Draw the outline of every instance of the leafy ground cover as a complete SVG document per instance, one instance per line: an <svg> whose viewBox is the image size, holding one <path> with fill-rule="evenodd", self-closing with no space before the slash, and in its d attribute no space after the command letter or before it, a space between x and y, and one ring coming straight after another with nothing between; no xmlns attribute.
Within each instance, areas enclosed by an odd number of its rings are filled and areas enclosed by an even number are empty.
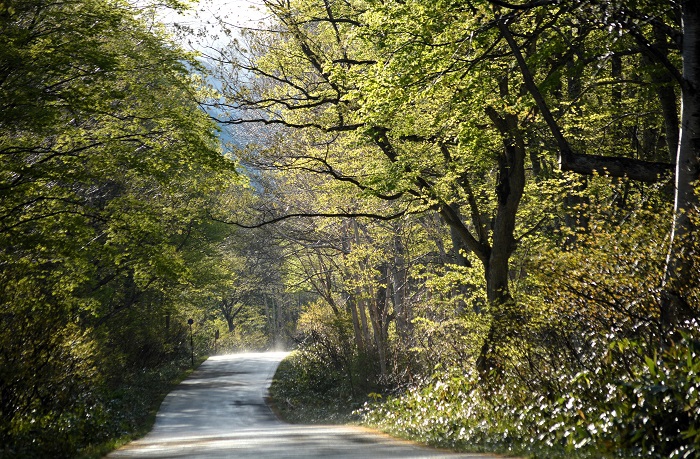
<svg viewBox="0 0 700 459"><path fill-rule="evenodd" d="M362 408L352 411L361 397L350 400L344 399L335 382L323 376L333 372L320 373L311 371L303 350L293 354L280 365L271 389L271 398L283 418L291 422L358 422L400 437L458 451L487 452L542 458L579 458L626 457L681 458L697 457L700 447L700 405L697 400L700 387L700 330L694 323L678 335L677 340L663 351L650 353L643 344L618 340L610 346L636 358L641 364L630 366L623 372L612 362L572 376L560 375L561 389L548 397L527 398L521 388L503 385L486 389L474 372L459 370L440 370L423 383L386 397L369 393Z"/></svg>

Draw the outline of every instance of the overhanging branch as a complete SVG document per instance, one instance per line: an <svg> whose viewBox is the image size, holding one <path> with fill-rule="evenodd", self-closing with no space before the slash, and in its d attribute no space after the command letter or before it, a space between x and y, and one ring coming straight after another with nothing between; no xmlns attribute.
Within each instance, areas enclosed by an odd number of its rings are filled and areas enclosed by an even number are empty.
<svg viewBox="0 0 700 459"><path fill-rule="evenodd" d="M620 157L610 157L598 155L582 154L571 153L568 157L560 156L560 169L563 171L568 171L584 175L592 175L597 174L615 177L625 177L630 179L648 183L655 183L671 175L674 170L674 166L668 163L644 161L632 158Z"/></svg>
<svg viewBox="0 0 700 459"><path fill-rule="evenodd" d="M363 124L339 125L327 127L316 123L291 123L284 120L276 119L257 118L255 119L245 119L241 118L224 120L214 116L210 116L210 118L218 123L225 125L255 124L274 125L281 125L289 128L298 129L307 129L311 128L330 133L333 132L347 132L356 130L364 126Z"/></svg>
<svg viewBox="0 0 700 459"><path fill-rule="evenodd" d="M406 211L402 211L395 214L389 215L383 215L379 214L358 212L359 213L326 213L322 212L318 213L297 213L287 214L273 218L254 224L246 224L239 222L220 219L210 214L209 217L214 221L247 229L259 228L293 218L367 218L385 221L393 220L402 217L408 213Z"/></svg>
<svg viewBox="0 0 700 459"><path fill-rule="evenodd" d="M582 154L573 152L535 82L532 74L518 45L512 35L504 18L499 23L499 29L507 42L518 64L526 87L533 98L552 135L557 143L560 169L564 171L569 171L584 175L591 175L598 174L630 179L650 183L654 183L663 179L673 171L673 165L666 163L645 161L632 158Z"/></svg>

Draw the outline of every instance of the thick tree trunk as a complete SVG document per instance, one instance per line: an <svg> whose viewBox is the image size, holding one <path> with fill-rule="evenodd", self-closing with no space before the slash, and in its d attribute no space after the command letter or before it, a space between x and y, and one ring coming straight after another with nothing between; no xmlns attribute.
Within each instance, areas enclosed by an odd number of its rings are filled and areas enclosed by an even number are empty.
<svg viewBox="0 0 700 459"><path fill-rule="evenodd" d="M504 138L504 148L503 153L499 159L499 175L496 192L498 199L496 215L493 225L492 246L489 256L486 273L487 281L487 298L491 304L498 303L509 299L508 278L510 256L515 249L515 240L514 235L517 211L523 194L525 183L525 146L522 137L519 133L517 115L509 114L502 117L488 106L487 113Z"/></svg>
<svg viewBox="0 0 700 459"><path fill-rule="evenodd" d="M519 131L517 115L507 114L503 117L489 106L486 112L503 137L504 146L503 153L499 159L499 176L496 192L498 199L496 215L493 225L492 237L493 241L488 260L485 266L487 299L492 308L492 321L477 362L477 369L484 378L491 371L496 369L501 365L493 351L493 346L503 332L503 327L508 325L511 319L509 311L512 307L513 300L509 288L509 260L516 247L514 234L517 212L525 188L525 163L526 151L524 141Z"/></svg>
<svg viewBox="0 0 700 459"><path fill-rule="evenodd" d="M667 335L680 321L693 314L686 298L686 290L698 275L698 254L694 252L694 240L697 236L698 227L691 217L691 213L697 213L700 207L698 196L695 189L700 179L700 4L695 0L684 0L682 4L683 38L682 50L683 64L682 96L681 105L681 127L676 166L674 217L670 249L667 259L662 296L661 315L662 332Z"/></svg>

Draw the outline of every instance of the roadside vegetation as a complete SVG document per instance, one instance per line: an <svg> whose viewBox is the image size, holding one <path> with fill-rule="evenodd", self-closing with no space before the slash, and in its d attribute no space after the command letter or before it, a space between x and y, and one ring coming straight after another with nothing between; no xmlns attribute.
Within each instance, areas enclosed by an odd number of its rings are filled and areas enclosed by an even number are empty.
<svg viewBox="0 0 700 459"><path fill-rule="evenodd" d="M271 184L256 213L237 220L248 226L272 226L288 239L285 280L289 289L313 292L317 297L302 305L294 337L300 349L282 366L272 390L280 412L301 420L353 419L435 445L543 457L695 457L700 449L699 360L700 275L698 242L700 158L698 96L700 12L694 1L513 2L481 0L467 2L264 0L268 17L264 26L245 30L229 47L211 51L215 77L228 83L211 103L222 111L218 121L235 131L256 134L235 156ZM312 409L297 418L304 404Z"/></svg>
<svg viewBox="0 0 700 459"><path fill-rule="evenodd" d="M280 368L270 393L280 414L295 422L361 422L437 446L543 457L694 457L700 455L699 346L700 290L700 11L695 0L501 1L264 0L261 26L238 28L222 13L219 34L182 25L168 30L157 21L160 8L183 9L181 1L78 0L0 0L0 267L0 457L74 457L98 453L141 430L166 389L195 360L214 353L296 347ZM185 51L170 33L182 33L179 43L207 42L196 52Z"/></svg>
<svg viewBox="0 0 700 459"><path fill-rule="evenodd" d="M217 128L197 103L208 90L194 71L201 68L194 55L179 48L155 18L157 8L182 6L177 2L131 2L119 0L10 0L0 1L0 167L0 457L59 458L103 453L109 444L144 433L164 394L201 355L244 349L265 349L278 339L293 308L281 309L273 272L266 278L261 255L275 252L274 243L255 250L256 234L242 235L227 224L215 221L215 214L228 214L246 194L247 182L219 139ZM248 286L266 280L267 289L244 290L242 276L248 276ZM250 253L258 251L253 269Z"/></svg>
<svg viewBox="0 0 700 459"><path fill-rule="evenodd" d="M342 424L350 422L357 418L354 412L361 407L367 397L354 395L348 386L348 379L330 369L306 349L304 350L295 351L282 361L276 372L269 390L270 401L274 411L284 421L295 424Z"/></svg>
<svg viewBox="0 0 700 459"><path fill-rule="evenodd" d="M79 446L80 450L76 457L83 459L97 459L133 440L140 438L149 432L153 426L157 412L165 396L194 370L189 358L166 363L154 368L145 369L138 373L129 375L129 381L120 383L111 389L105 389L101 397L107 407L102 417L92 421L93 433L83 437L91 443L86 445L76 441L73 447ZM56 443L66 444L66 437L52 440ZM205 360L199 357L195 363L195 368ZM66 453L72 455L70 449L66 448ZM75 433L77 429L70 432Z"/></svg>

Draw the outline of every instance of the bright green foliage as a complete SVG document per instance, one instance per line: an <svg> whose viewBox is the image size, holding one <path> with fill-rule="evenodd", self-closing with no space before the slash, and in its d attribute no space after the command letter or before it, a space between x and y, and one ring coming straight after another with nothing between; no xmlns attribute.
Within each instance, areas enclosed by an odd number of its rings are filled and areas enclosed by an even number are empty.
<svg viewBox="0 0 700 459"><path fill-rule="evenodd" d="M518 321L501 323L497 351L507 356L506 365L494 368L489 384L484 384L464 362L457 359L460 340L477 331L475 318L466 319L456 335L434 335L425 352L436 350L439 371L424 383L381 404L369 405L360 412L368 423L397 434L441 446L476 451L489 450L548 457L692 457L697 448L697 364L697 325L689 324L666 350L659 350L659 316L656 307L665 254L664 225L669 206L647 201L651 208L618 214L621 219L611 226L608 219L619 212L606 206L589 205L590 231L576 235L576 242L563 251L559 247L571 236L569 230L554 234L552 238L530 241L536 249L526 268L529 275L521 281L516 293ZM443 354L444 344L451 344L454 355ZM417 322L416 331L432 323L423 319ZM475 351L464 345L465 354L473 356Z"/></svg>
<svg viewBox="0 0 700 459"><path fill-rule="evenodd" d="M185 355L187 313L182 308L190 291L206 280L193 274L205 269L215 241L225 238L227 230L208 219L227 186L240 181L231 162L221 155L213 125L194 100L200 84L190 75L193 59L170 42L157 24L151 23L141 10L119 0L7 1L0 2L0 33L4 39L0 55L0 303L0 420L1 455L24 457L69 457L88 444L123 434L124 429L110 420L115 414L109 401L136 372L149 371Z"/></svg>
<svg viewBox="0 0 700 459"><path fill-rule="evenodd" d="M293 214L334 215L339 218L281 224L290 273L286 284L318 296L304 309L298 329L305 353L294 362L309 391L341 387L350 395L371 391L374 398L409 388L406 398L397 398L367 416L374 422L437 444L465 447L469 444L555 456L593 456L610 447L603 435L583 434L606 409L601 389L643 374L645 361L673 337L663 335L663 293L673 201L669 176L678 141L679 84L680 3L636 2L550 3L454 2L411 0L404 2L294 0L265 2L273 17L271 27L246 33L243 40L223 52L218 74L227 81L222 91L229 123L274 126L240 154L241 160L261 169L272 196L259 207L263 220ZM697 272L683 276L682 296L684 318L698 316ZM664 432L647 432L610 454L635 455ZM698 256L692 236L682 243L688 261ZM639 342L639 355L614 347L619 342ZM637 416L627 398L615 412ZM317 370L332 361L332 375Z"/></svg>
<svg viewBox="0 0 700 459"><path fill-rule="evenodd" d="M197 274L201 277L201 288L196 293L197 300L203 307L203 317L216 317L215 322L207 319L205 335L213 338L218 329L221 336L217 342L217 353L247 350L264 350L276 344L285 345L288 339L280 329L286 321L277 314L277 301L285 301L284 287L282 277L283 270L281 250L271 233L265 229L253 230L238 229L233 232L229 227L228 236L218 243L215 249L209 256L203 271ZM248 196L252 191L248 189L232 190L227 199L235 200L235 204L230 203L215 213L223 218L231 218L225 213L246 211L246 204L240 204L241 196ZM281 316L289 311L283 310Z"/></svg>

